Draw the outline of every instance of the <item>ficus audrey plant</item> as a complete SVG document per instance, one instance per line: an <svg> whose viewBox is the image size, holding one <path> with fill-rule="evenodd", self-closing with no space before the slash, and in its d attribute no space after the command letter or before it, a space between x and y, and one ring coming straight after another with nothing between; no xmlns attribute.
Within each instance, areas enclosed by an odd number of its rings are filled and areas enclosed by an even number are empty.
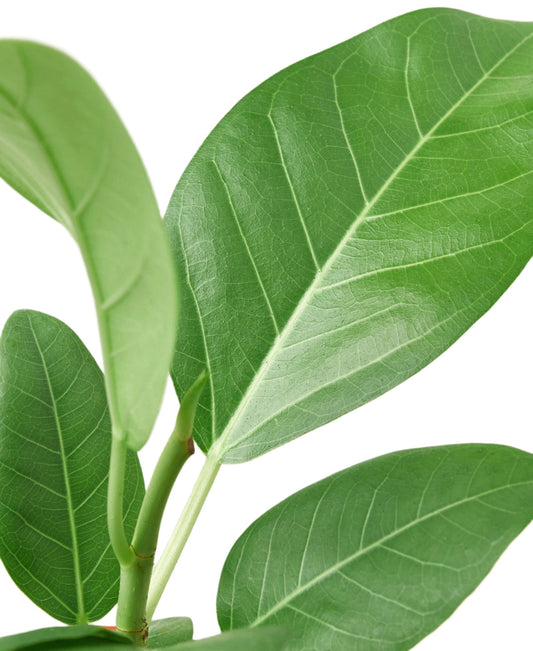
<svg viewBox="0 0 533 651"><path fill-rule="evenodd" d="M533 23L497 21L449 9L428 9L404 15L279 72L242 99L208 136L178 183L162 222L145 169L120 119L92 78L66 54L31 41L0 41L0 174L9 185L70 231L83 256L94 295L104 362L103 373L78 336L62 321L41 312L20 309L7 320L0 341L0 557L15 583L36 604L66 625L0 638L0 651L91 648L105 650L134 645L188 651L295 651L408 650L443 622L478 585L507 546L533 518L533 454L500 445L464 444L399 451L355 465L294 494L256 520L235 543L222 571L218 595L219 637L193 641L192 623L187 617L154 620L156 607L222 464L247 462L381 395L418 371L445 350L497 300L533 254ZM137 455L152 433L169 370L181 403L176 423L146 489ZM161 518L174 481L197 444L206 460L165 549L156 555ZM118 603L115 631L91 625Z"/></svg>

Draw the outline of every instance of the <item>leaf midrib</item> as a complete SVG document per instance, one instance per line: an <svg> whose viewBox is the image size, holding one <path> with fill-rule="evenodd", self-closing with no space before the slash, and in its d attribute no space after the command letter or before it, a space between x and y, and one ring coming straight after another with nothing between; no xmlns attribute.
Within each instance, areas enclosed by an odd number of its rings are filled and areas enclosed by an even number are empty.
<svg viewBox="0 0 533 651"><path fill-rule="evenodd" d="M399 535L407 531L423 522L464 504L474 501L477 501L489 495L492 495L501 491L526 486L533 485L533 481L524 481L502 486L470 496L424 515L395 530L372 543L366 547L358 549L355 553L347 557L316 576L305 584L299 586L280 601L268 611L247 625L251 627L257 626L287 605L295 598L299 596L321 581L334 574L342 568Z"/></svg>
<svg viewBox="0 0 533 651"><path fill-rule="evenodd" d="M531 38L532 33L522 39L489 69L480 78L469 90L464 93L417 143L398 166L394 170L374 196L366 205L335 249L326 261L323 267L319 268L312 283L302 297L281 332L275 339L271 348L263 360L261 365L219 438L209 451L218 461L222 461L226 453L235 448L250 437L251 433L246 434L225 448L224 445L233 428L237 424L241 414L247 406L270 366L271 362L282 348L285 341L307 306L312 296L322 280L327 274L341 252L374 207L408 163L415 157L417 153L432 137L435 132L473 92L489 78L492 73L526 42Z"/></svg>
<svg viewBox="0 0 533 651"><path fill-rule="evenodd" d="M72 550L73 566L78 607L76 615L76 624L86 624L88 620L86 615L84 606L83 583L81 576L79 549L77 538L76 523L68 471L67 458L65 451L61 424L53 389L43 351L41 347L32 323L30 316L28 314L28 322L38 351L40 356L52 403L52 408L58 436L59 447L65 486L65 499L67 506L68 517L72 543Z"/></svg>

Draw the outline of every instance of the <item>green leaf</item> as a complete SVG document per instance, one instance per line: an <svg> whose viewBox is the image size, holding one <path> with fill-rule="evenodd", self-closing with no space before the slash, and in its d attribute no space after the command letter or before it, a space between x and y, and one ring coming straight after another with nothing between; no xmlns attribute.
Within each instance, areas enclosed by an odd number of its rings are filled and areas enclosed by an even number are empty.
<svg viewBox="0 0 533 651"><path fill-rule="evenodd" d="M59 51L32 42L5 40L0 42L0 137L2 141L0 175L20 193L67 228L80 247L93 289L100 328L107 388L114 433L119 438L125 438L132 449L140 449L149 436L160 405L170 363L175 335L175 277L154 194L139 156L121 121L105 96L89 75L74 61Z"/></svg>
<svg viewBox="0 0 533 651"><path fill-rule="evenodd" d="M38 650L47 648L51 649L60 648L69 643L83 643L90 641L94 644L101 640L118 644L131 644L131 640L122 634L100 627L84 625L79 626L55 627L40 629L6 637L0 638L0 651L18 651L24 649Z"/></svg>
<svg viewBox="0 0 533 651"><path fill-rule="evenodd" d="M184 617L179 617L175 618L169 618L153 621L150 625L149 629L148 648L160 648L180 642L184 642L192 639L193 633L193 624L190 618Z"/></svg>
<svg viewBox="0 0 533 651"><path fill-rule="evenodd" d="M209 388L201 399L195 436L201 447L223 462L241 462L261 454L368 402L414 374L446 349L492 305L522 269L533 253L533 86L532 81L533 23L503 22L448 9L427 9L405 15L283 70L250 93L220 122L190 163L175 191L165 218L182 279L178 337L172 375L181 397L204 366L209 370Z"/></svg>
<svg viewBox="0 0 533 651"><path fill-rule="evenodd" d="M380 457L340 472L293 495L259 518L236 542L223 568L218 597L219 621L222 629L271 625L287 626L294 633L288 650L407 650L441 624L479 584L507 546L533 518L533 455L512 448L490 445L461 445L403 451Z"/></svg>
<svg viewBox="0 0 533 651"><path fill-rule="evenodd" d="M167 646L156 647L172 651L284 651L288 633L280 628L269 627L259 630L249 630L235 631L193 642L173 643ZM74 651L82 646L86 651L117 651L122 648L113 643L104 641L98 641L93 638L75 640L71 645L68 641L53 647L54 642L30 647L34 651L51 651L55 648L60 648L64 651ZM0 647L0 651L15 651L20 648L26 647Z"/></svg>
<svg viewBox="0 0 533 651"><path fill-rule="evenodd" d="M204 639L197 641L193 641L171 647L167 647L168 651L283 651L287 648L286 643L289 635L286 630L275 627L267 627L267 628L255 630L243 630L235 631Z"/></svg>
<svg viewBox="0 0 533 651"><path fill-rule="evenodd" d="M86 651L123 651L124 647L122 643L111 642L94 638L82 638L82 639L70 641L45 643L30 647L31 651L55 651L55 649L60 649L63 651L75 651L78 649L82 648ZM127 645L130 649L135 648L131 644Z"/></svg>
<svg viewBox="0 0 533 651"><path fill-rule="evenodd" d="M50 615L68 624L99 620L114 606L118 595L119 567L110 545L106 516L107 484L111 438L111 430L102 372L77 335L61 321L39 312L19 311L10 316L0 339L0 556L12 578L22 591ZM144 492L142 474L135 452L129 452L124 501L126 530L131 536Z"/></svg>
<svg viewBox="0 0 533 651"><path fill-rule="evenodd" d="M69 641L59 642L55 641L28 647L28 651L54 651L57 649L64 651L75 651L81 648L85 651L124 651L124 647L123 643L119 643L102 640L90 637ZM131 649L135 648L130 644L126 646Z"/></svg>

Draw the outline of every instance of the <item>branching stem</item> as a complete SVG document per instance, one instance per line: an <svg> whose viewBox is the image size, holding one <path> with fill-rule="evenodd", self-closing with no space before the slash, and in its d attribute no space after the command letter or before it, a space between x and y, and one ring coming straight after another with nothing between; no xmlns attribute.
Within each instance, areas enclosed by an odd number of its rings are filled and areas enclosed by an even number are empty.
<svg viewBox="0 0 533 651"><path fill-rule="evenodd" d="M220 468L220 464L217 459L208 455L187 503L160 560L155 567L149 591L146 613L148 621L150 621L164 590L194 526Z"/></svg>
<svg viewBox="0 0 533 651"><path fill-rule="evenodd" d="M194 417L198 401L208 375L204 371L183 398L178 414L175 427L160 456L142 503L131 545L126 542L128 549L128 557L121 548L125 562L119 561L121 565L120 587L117 614L117 628L130 636L136 645L144 646L148 637L148 625L146 611L148 594L161 522L168 499L179 472L187 460L194 452L192 433ZM115 535L119 544L123 545L125 540L120 539L120 530ZM125 473L122 468L122 480Z"/></svg>

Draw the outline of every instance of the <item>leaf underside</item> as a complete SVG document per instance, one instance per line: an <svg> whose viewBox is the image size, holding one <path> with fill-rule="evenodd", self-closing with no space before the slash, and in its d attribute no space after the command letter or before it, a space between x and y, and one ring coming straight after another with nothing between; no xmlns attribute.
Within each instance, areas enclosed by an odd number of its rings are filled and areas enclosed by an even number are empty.
<svg viewBox="0 0 533 651"><path fill-rule="evenodd" d="M251 630L235 631L196 641L176 642L159 647L168 651L284 651L288 633L282 629L270 627L258 630ZM54 629L44 629L26 634L37 642L29 646L21 646L17 644L23 635L0 639L0 651L17 651L25 649L36 651L52 651L57 648L66 651L74 651L80 647L88 651L118 651L123 648L124 641L114 634L110 634L109 639L99 639L95 637L87 637L76 639L76 636L61 635L60 639L54 639L53 634L48 634ZM127 639L126 644L131 649L131 640ZM42 634L45 641L38 643Z"/></svg>
<svg viewBox="0 0 533 651"><path fill-rule="evenodd" d="M156 201L141 160L127 132L110 103L90 76L69 57L54 49L27 41L1 40L0 45L0 138L2 145L0 176L16 190L67 228L80 247L93 289L101 337L108 394L114 431L134 449L142 447L150 433L160 405L167 377L175 335L175 276Z"/></svg>
<svg viewBox="0 0 533 651"><path fill-rule="evenodd" d="M111 428L102 373L89 352L73 331L60 321L42 313L27 310L14 313L7 322L0 340L0 556L13 580L25 594L50 615L68 624L98 620L112 608L118 597L119 567L110 545L106 516L107 484L111 439ZM127 464L124 503L126 532L131 536L144 491L142 473L135 453L131 451Z"/></svg>
<svg viewBox="0 0 533 651"><path fill-rule="evenodd" d="M169 647L169 651L283 651L287 648L286 641L288 637L288 633L284 630L279 628L270 627L265 629L251 630L233 631L209 638L196 641L187 642L181 645Z"/></svg>
<svg viewBox="0 0 533 651"><path fill-rule="evenodd" d="M187 641L192 639L193 633L193 624L190 618L183 617L177 618L168 618L151 622L149 629L148 648L163 648L169 645Z"/></svg>
<svg viewBox="0 0 533 651"><path fill-rule="evenodd" d="M70 644L74 646L85 646L89 644L102 644L109 643L115 645L131 644L131 640L123 635L100 627L82 625L78 626L55 627L40 629L0 638L0 651L21 651L25 649L31 649L31 651L41 651L62 648Z"/></svg>
<svg viewBox="0 0 533 651"><path fill-rule="evenodd" d="M515 449L490 445L460 445L397 452L354 466L300 491L264 514L241 536L230 553L223 570L218 595L218 616L222 630L269 625L285 626L293 632L287 651L403 651L411 648L444 621L484 578L505 548L533 518L533 455Z"/></svg>
<svg viewBox="0 0 533 651"><path fill-rule="evenodd" d="M445 350L497 300L533 254L532 188L533 170L533 23L502 22L448 9L429 9L407 14L283 70L246 96L219 124L205 142L178 183L165 218L182 279L177 347L171 375L181 397L203 367L208 367L210 386L200 401L195 436L200 446L225 462L241 462L268 451L375 398L417 372Z"/></svg>

